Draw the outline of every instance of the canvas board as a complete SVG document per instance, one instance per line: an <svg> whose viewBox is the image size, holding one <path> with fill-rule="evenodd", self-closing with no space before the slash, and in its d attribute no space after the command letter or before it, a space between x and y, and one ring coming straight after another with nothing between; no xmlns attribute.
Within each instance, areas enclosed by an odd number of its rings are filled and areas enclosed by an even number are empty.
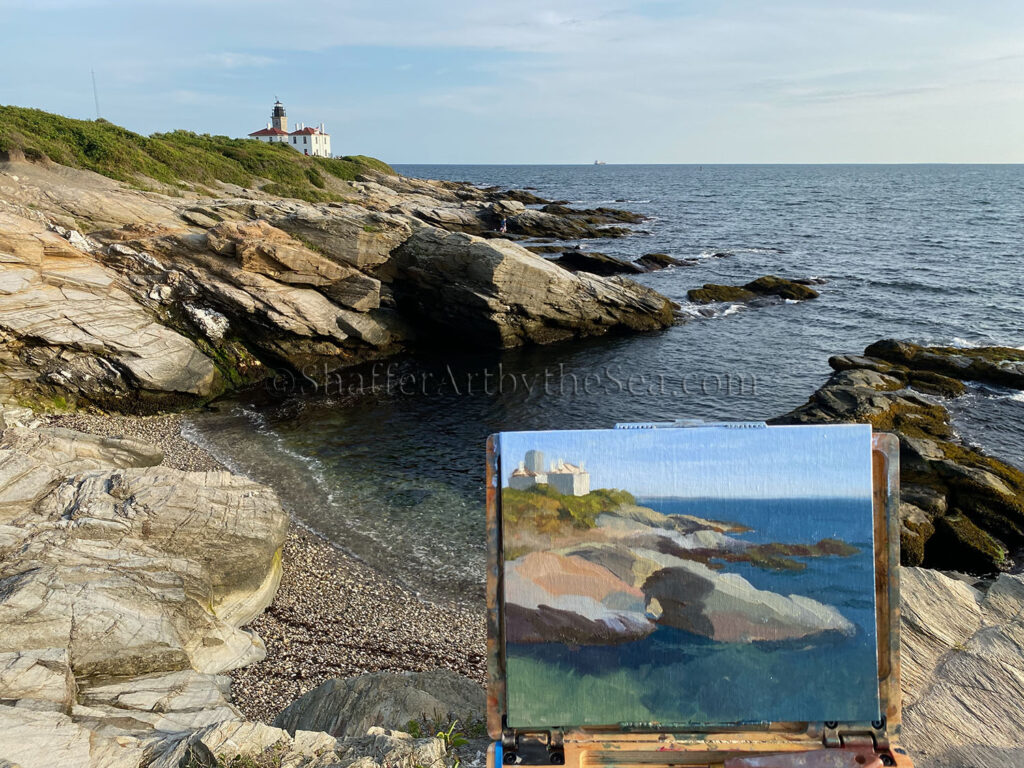
<svg viewBox="0 0 1024 768"><path fill-rule="evenodd" d="M519 729L592 726L701 726L793 721L867 721L879 719L872 491L871 428L865 424L734 429L724 428L511 432L498 435L502 575L500 597L507 727Z"/></svg>

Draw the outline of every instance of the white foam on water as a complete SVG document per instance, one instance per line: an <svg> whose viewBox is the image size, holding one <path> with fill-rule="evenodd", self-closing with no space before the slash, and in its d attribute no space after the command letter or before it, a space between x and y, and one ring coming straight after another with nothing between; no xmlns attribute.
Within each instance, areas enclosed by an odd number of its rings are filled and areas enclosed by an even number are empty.
<svg viewBox="0 0 1024 768"><path fill-rule="evenodd" d="M972 349L995 346L1004 347L1024 351L1024 344L1019 344L1019 339L1007 341L991 338L979 340L974 340L957 336L955 336L950 339L946 338L926 337L921 339L917 342L924 346L943 346L964 349Z"/></svg>
<svg viewBox="0 0 1024 768"><path fill-rule="evenodd" d="M269 438L273 450L301 464L319 491L323 493L325 501L333 507L336 502L336 495L328 478L328 473L323 463L316 457L305 455L289 447L281 436L273 429L265 416L251 407L237 406L232 409L232 413L239 415L246 419L257 433ZM233 472L249 476L243 467L235 460L223 452L211 441L205 437L195 423L186 421L182 426L181 433L184 438L206 450Z"/></svg>
<svg viewBox="0 0 1024 768"><path fill-rule="evenodd" d="M959 337L954 337L951 343L951 346L968 349L984 346L982 343Z"/></svg>
<svg viewBox="0 0 1024 768"><path fill-rule="evenodd" d="M755 247L730 248L727 252L736 253L765 254L780 254L785 253L784 249L768 247L763 248Z"/></svg>
<svg viewBox="0 0 1024 768"><path fill-rule="evenodd" d="M704 320L715 319L728 316L736 313L746 308L746 305L738 303L720 303L698 304L690 302L683 304L679 311L690 318Z"/></svg>

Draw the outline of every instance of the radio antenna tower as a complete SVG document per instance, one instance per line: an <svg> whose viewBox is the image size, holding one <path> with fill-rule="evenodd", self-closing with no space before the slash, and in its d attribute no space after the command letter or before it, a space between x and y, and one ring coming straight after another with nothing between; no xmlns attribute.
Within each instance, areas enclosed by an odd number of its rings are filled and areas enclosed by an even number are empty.
<svg viewBox="0 0 1024 768"><path fill-rule="evenodd" d="M100 109L98 97L98 93L96 81L95 73L94 69L91 69L93 91L94 93L94 100L96 116L96 120L100 119Z"/></svg>

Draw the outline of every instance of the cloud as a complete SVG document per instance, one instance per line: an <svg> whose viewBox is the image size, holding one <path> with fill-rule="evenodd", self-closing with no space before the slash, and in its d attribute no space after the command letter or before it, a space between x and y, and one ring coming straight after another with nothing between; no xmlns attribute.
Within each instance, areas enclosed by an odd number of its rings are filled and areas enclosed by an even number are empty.
<svg viewBox="0 0 1024 768"><path fill-rule="evenodd" d="M901 137L933 135L966 153L980 146L950 124L983 105L994 137L983 146L994 156L1019 157L1020 100L1011 85L1024 79L1024 6L1000 2L967 8L950 0L909 0L898 7L870 0L851 8L810 0L708 4L689 0L517 0L516 4L481 3L477 0L306 0L301 13L282 12L279 0L149 0L15 0L6 22L22 31L0 51L0 66L26 75L4 86L7 101L53 105L77 65L95 66L104 101L122 106L120 117L138 130L165 130L185 122L198 129L232 133L264 120L266 94L278 94L291 106L347 124L352 151L376 150L396 159L499 161L583 160L592 155L613 161L810 160L806 147L817 146L859 158L905 152L909 158L936 144ZM67 110L81 112L89 102L87 79L71 80L84 95ZM437 154L414 159L406 148L416 146ZM940 131L935 112L943 108L950 112ZM186 103L203 109L174 110Z"/></svg>
<svg viewBox="0 0 1024 768"><path fill-rule="evenodd" d="M227 52L205 54L197 58L197 64L204 66L210 66L231 69L257 67L262 67L279 63L279 60L268 56L243 53Z"/></svg>

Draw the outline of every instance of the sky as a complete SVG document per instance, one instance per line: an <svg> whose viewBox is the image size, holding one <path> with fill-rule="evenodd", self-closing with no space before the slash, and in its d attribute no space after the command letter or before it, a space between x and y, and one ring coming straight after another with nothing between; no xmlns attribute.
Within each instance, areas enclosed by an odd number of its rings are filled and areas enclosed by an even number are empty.
<svg viewBox="0 0 1024 768"><path fill-rule="evenodd" d="M90 70L96 70L101 116L142 133L178 129L241 136L266 125L275 96L285 103L291 122L327 123L335 154L368 154L398 163L621 163L1024 162L1024 3L934 1L834 3L821 0L710 3L685 0L519 0L513 3L472 0L304 0L292 3L242 0L0 0L5 35L0 51L0 104L30 106L82 118L95 118Z"/></svg>
<svg viewBox="0 0 1024 768"><path fill-rule="evenodd" d="M545 467L557 459L584 466L591 476L591 489L612 488L626 490L638 497L723 498L870 498L872 469L869 425L834 425L736 429L679 428L644 430L598 430L501 433L502 486L530 449L544 452Z"/></svg>

